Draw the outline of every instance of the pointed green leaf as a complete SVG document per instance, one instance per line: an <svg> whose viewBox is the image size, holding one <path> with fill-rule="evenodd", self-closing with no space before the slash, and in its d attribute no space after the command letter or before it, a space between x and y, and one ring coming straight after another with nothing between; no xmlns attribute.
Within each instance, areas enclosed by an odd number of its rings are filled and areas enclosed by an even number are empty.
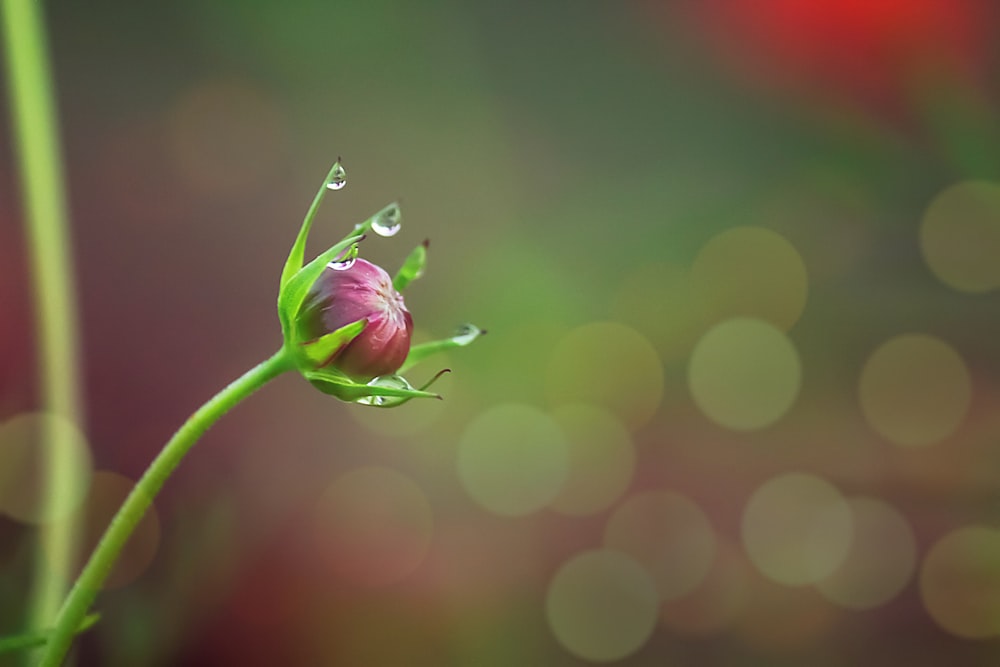
<svg viewBox="0 0 1000 667"><path fill-rule="evenodd" d="M457 347L467 346L487 332L471 324L461 325L453 337L412 346L407 357L399 371L400 373L404 372L433 354Z"/></svg>
<svg viewBox="0 0 1000 667"><path fill-rule="evenodd" d="M341 386L347 386L360 385L343 372L329 366L321 368L303 371L303 376L310 382L315 384L318 383L324 386L330 386L334 385Z"/></svg>
<svg viewBox="0 0 1000 667"><path fill-rule="evenodd" d="M321 254L295 274L282 288L279 293L278 304L279 318L282 325L282 330L286 340L291 338L291 325L309 290L329 263L334 260L352 245L361 241L364 236L353 236L345 239Z"/></svg>
<svg viewBox="0 0 1000 667"><path fill-rule="evenodd" d="M303 377L319 390L327 394L332 395L343 401L353 401L360 397L367 385L353 381L349 376L333 368L325 367L313 370L303 371Z"/></svg>
<svg viewBox="0 0 1000 667"><path fill-rule="evenodd" d="M398 204L392 203L374 214L360 224L355 225L354 231L302 268L302 261L306 237L319 202L327 187L324 183L305 221L284 269L278 302L279 318L286 341L291 337L291 324L309 289L327 265L352 245L360 242L376 220L384 217L394 209L398 209ZM338 163L330 173L329 180L337 169Z"/></svg>
<svg viewBox="0 0 1000 667"><path fill-rule="evenodd" d="M368 383L357 383L335 369L323 368L318 370L303 372L304 377L319 390L345 401L372 404L363 400L372 397L415 398L441 398L436 394L413 388L405 379L399 376L385 376L373 379Z"/></svg>
<svg viewBox="0 0 1000 667"><path fill-rule="evenodd" d="M450 369L444 369L435 375L427 382L413 393L405 397L376 395L359 399L354 402L375 407L388 408L399 406L419 396L440 398L442 396L424 391L445 374L450 372ZM405 388L413 390L411 385L402 376L394 375L376 379L390 386L394 383L401 385L405 384Z"/></svg>
<svg viewBox="0 0 1000 667"><path fill-rule="evenodd" d="M303 266L305 248L308 235L313 222L328 188L328 184L335 179L338 171L343 171L339 157L320 187L311 205L304 218L298 234L283 268L280 281L280 286L282 290L289 281Z"/></svg>
<svg viewBox="0 0 1000 667"><path fill-rule="evenodd" d="M427 253L429 242L425 240L422 244L418 245L409 255L393 279L393 285L396 290L402 292L412 281L421 277L425 268L427 257Z"/></svg>
<svg viewBox="0 0 1000 667"><path fill-rule="evenodd" d="M302 344L299 349L309 364L310 368L326 366L340 350L360 334L367 325L368 319L363 319L342 327L317 339Z"/></svg>

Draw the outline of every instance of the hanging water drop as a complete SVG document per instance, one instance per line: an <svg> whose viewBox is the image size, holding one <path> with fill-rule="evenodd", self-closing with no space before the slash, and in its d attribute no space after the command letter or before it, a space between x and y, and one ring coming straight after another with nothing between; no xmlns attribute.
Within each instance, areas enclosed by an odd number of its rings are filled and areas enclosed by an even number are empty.
<svg viewBox="0 0 1000 667"><path fill-rule="evenodd" d="M359 404L373 406L384 406L386 402L386 397L382 396L365 396L354 401Z"/></svg>
<svg viewBox="0 0 1000 667"><path fill-rule="evenodd" d="M336 191L342 189L346 184L346 172L342 165L338 164L331 177L326 184L327 189Z"/></svg>
<svg viewBox="0 0 1000 667"><path fill-rule="evenodd" d="M374 232L383 237L390 237L398 233L401 228L401 212L398 206L392 205L376 216L373 221L371 227Z"/></svg>
<svg viewBox="0 0 1000 667"><path fill-rule="evenodd" d="M413 391L414 387L404 378L398 375L377 376L367 383L370 386L386 387L409 391ZM390 407L405 402L409 399L402 397L393 397L378 395L370 395L358 398L355 402L360 404L381 407Z"/></svg>
<svg viewBox="0 0 1000 667"><path fill-rule="evenodd" d="M353 267L359 254L359 246L353 245L338 257L332 261L328 263L327 268L340 271L348 270Z"/></svg>

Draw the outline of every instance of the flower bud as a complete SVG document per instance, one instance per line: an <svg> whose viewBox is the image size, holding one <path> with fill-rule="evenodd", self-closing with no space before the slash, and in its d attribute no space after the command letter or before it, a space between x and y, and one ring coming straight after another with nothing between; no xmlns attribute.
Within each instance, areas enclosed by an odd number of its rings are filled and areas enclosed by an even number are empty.
<svg viewBox="0 0 1000 667"><path fill-rule="evenodd" d="M320 188L304 219L281 272L277 303L278 316L283 338L283 352L307 381L319 390L344 401L385 408L398 406L414 398L441 398L427 389L448 369L437 373L422 385L414 386L400 374L436 352L467 345L485 332L469 325L450 338L422 343L411 348L412 319L399 292L422 275L427 257L427 241L412 251L394 279L378 266L357 258L360 244L369 230L380 236L393 236L401 228L398 204L391 204L359 224L339 242L305 263L305 248L313 221L326 191L342 189L345 175L338 159Z"/></svg>
<svg viewBox="0 0 1000 667"><path fill-rule="evenodd" d="M413 325L411 315L406 309L402 295L393 287L392 279L382 268L363 259L358 259L348 266L333 264L325 268L310 289L295 318L297 335L300 343L306 343L355 322L366 320L367 324L361 332L325 362L356 380L365 381L377 376L392 374L400 368L408 355Z"/></svg>

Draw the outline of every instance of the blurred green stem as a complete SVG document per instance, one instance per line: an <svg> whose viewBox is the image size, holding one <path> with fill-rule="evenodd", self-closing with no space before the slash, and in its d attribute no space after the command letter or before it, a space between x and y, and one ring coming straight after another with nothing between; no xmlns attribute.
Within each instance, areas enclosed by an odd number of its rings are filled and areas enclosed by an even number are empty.
<svg viewBox="0 0 1000 667"><path fill-rule="evenodd" d="M0 637L0 656L6 653L21 652L42 646L48 641L49 631L33 631L35 632L25 633L20 635ZM99 614L88 614L84 619L76 630L76 633L81 633L91 628L98 622L100 618Z"/></svg>
<svg viewBox="0 0 1000 667"><path fill-rule="evenodd" d="M78 319L72 279L73 270L66 211L56 115L40 1L31 0L2 0L2 20L4 33L6 74L11 111L12 132L17 149L27 241L29 249L38 344L41 408L48 413L58 415L79 426L81 421L78 355ZM64 595L77 542L77 527L63 521L39 530L39 554L37 558L28 617L30 629L48 628ZM78 495L73 486L80 477L73 469L73 461L52 455L60 449L57 437L68 437L65 429L49 428L43 435L43 501L57 507L60 494ZM49 516L48 508L43 508L42 516Z"/></svg>
<svg viewBox="0 0 1000 667"><path fill-rule="evenodd" d="M233 407L268 382L295 365L284 347L269 359L261 363L227 386L196 411L179 429L152 462L114 517L69 594L60 611L48 641L40 667L55 667L60 664L71 643L76 629L86 615L93 601L127 541L167 479L197 440L220 418Z"/></svg>

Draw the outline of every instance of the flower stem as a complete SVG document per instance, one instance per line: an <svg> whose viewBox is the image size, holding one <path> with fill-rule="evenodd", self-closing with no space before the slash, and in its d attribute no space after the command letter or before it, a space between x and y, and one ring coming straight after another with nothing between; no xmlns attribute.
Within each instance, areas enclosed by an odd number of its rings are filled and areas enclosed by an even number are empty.
<svg viewBox="0 0 1000 667"><path fill-rule="evenodd" d="M31 267L38 350L40 406L47 413L66 419L75 426L82 424L78 356L78 320L72 279L73 267L66 211L61 157L58 143L57 120L40 2L25 0L2 0L2 24L12 128L17 147L24 214ZM39 528L38 548L49 556L37 559L28 614L28 628L36 630L49 626L63 597L77 543L77 528L65 521ZM46 426L42 435L43 497L50 507L60 506L62 497L78 495L79 476L73 461L54 455L64 447L54 439L69 437L68 430ZM44 506L42 516L50 514Z"/></svg>
<svg viewBox="0 0 1000 667"><path fill-rule="evenodd" d="M292 359L284 347L269 359L261 363L227 386L196 411L178 430L152 462L114 517L86 565L74 584L57 617L39 667L55 667L59 665L68 649L77 627L88 612L97 593L110 572L122 549L164 483L196 441L220 418L233 407L269 381L294 367Z"/></svg>

